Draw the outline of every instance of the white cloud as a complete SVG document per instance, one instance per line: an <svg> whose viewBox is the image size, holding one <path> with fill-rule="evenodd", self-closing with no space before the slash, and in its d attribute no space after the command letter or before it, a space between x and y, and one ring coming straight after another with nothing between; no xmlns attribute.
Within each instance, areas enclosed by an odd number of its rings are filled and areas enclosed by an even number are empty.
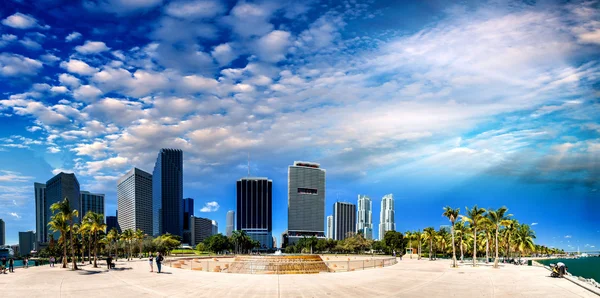
<svg viewBox="0 0 600 298"><path fill-rule="evenodd" d="M101 90L91 85L83 85L73 91L73 97L78 100L81 101L87 102L91 102L95 100L100 97L103 93Z"/></svg>
<svg viewBox="0 0 600 298"><path fill-rule="evenodd" d="M261 36L271 31L273 26L269 21L273 9L266 4L261 5L239 1L231 11L229 16L225 20L231 25L234 32L242 37L248 38L254 36Z"/></svg>
<svg viewBox="0 0 600 298"><path fill-rule="evenodd" d="M81 84L79 79L69 74L65 73L61 74L60 74L58 79L61 84L71 88L73 89L79 87L80 85Z"/></svg>
<svg viewBox="0 0 600 298"><path fill-rule="evenodd" d="M42 48L42 46L37 42L27 37L25 37L25 38L19 41L19 43L29 50L41 50Z"/></svg>
<svg viewBox="0 0 600 298"><path fill-rule="evenodd" d="M64 86L52 86L50 90L51 92L56 93L63 94L68 92L69 90Z"/></svg>
<svg viewBox="0 0 600 298"><path fill-rule="evenodd" d="M174 1L170 3L166 6L165 11L168 15L179 18L195 20L199 19L212 18L224 12L224 6L220 2L212 0L186 0L182 1Z"/></svg>
<svg viewBox="0 0 600 298"><path fill-rule="evenodd" d="M74 59L70 59L67 63L66 61L61 62L60 66L70 72L73 73L86 76L87 75L91 75L97 72L97 69L90 66L86 63L83 61Z"/></svg>
<svg viewBox="0 0 600 298"><path fill-rule="evenodd" d="M215 47L211 53L211 54L219 64L219 65L223 66L227 65L232 61L238 57L238 55L232 48L231 44L229 43L225 43L219 45Z"/></svg>
<svg viewBox="0 0 600 298"><path fill-rule="evenodd" d="M106 46L107 45L103 42L95 41L88 41L90 40L86 41L84 45L79 46L75 47L75 50L80 53L86 55L91 54L95 54L110 50L110 48Z"/></svg>
<svg viewBox="0 0 600 298"><path fill-rule="evenodd" d="M9 214L17 219L21 219L22 218L21 215L17 214L19 213L14 212L10 212Z"/></svg>
<svg viewBox="0 0 600 298"><path fill-rule="evenodd" d="M120 156L115 156L117 157L112 157L104 160L87 162L84 167L84 171L81 171L86 175L92 175L101 171L106 170L112 170L114 171L124 169L128 164L128 159Z"/></svg>
<svg viewBox="0 0 600 298"><path fill-rule="evenodd" d="M37 20L33 17L29 15L23 14L18 12L1 21L3 25L18 29L27 29L32 28L37 26Z"/></svg>
<svg viewBox="0 0 600 298"><path fill-rule="evenodd" d="M569 239L573 237L571 235L567 235L563 237L567 239Z"/></svg>
<svg viewBox="0 0 600 298"><path fill-rule="evenodd" d="M42 128L38 126L30 126L32 127L27 127L26 130L30 132L35 132L39 130L42 130Z"/></svg>
<svg viewBox="0 0 600 298"><path fill-rule="evenodd" d="M219 206L218 202L214 201L209 202L205 203L204 207L203 207L198 211L203 212L214 212L218 210L220 206Z"/></svg>
<svg viewBox="0 0 600 298"><path fill-rule="evenodd" d="M264 61L271 62L277 62L284 59L288 48L290 44L290 38L291 34L289 32L280 30L275 30L260 38L257 43L257 53L260 59Z"/></svg>
<svg viewBox="0 0 600 298"><path fill-rule="evenodd" d="M102 0L98 1L88 0L83 1L83 6L90 11L94 11L112 13L118 15L128 15L136 13L144 12L152 9L161 4L164 0Z"/></svg>
<svg viewBox="0 0 600 298"><path fill-rule="evenodd" d="M27 76L31 76L35 75L43 68L43 64L41 62L21 55L8 53L0 53L0 76L10 77Z"/></svg>
<svg viewBox="0 0 600 298"><path fill-rule="evenodd" d="M530 225L533 226L538 225L538 223L536 222L534 222Z"/></svg>
<svg viewBox="0 0 600 298"><path fill-rule="evenodd" d="M101 142L97 141L90 144L77 144L75 148L74 148L70 150L76 152L76 155L81 156L90 156L94 158L95 159L101 158L106 156L107 144L106 142Z"/></svg>
<svg viewBox="0 0 600 298"><path fill-rule="evenodd" d="M60 58L50 53L48 53L41 56L40 55L40 59L46 63L47 64L53 65L57 62L60 61Z"/></svg>
<svg viewBox="0 0 600 298"><path fill-rule="evenodd" d="M65 37L65 41L68 42L70 42L78 39L82 37L82 35L78 32L73 32L71 33Z"/></svg>
<svg viewBox="0 0 600 298"><path fill-rule="evenodd" d="M61 152L60 148L56 147L48 147L47 149L49 153L54 153L52 154L56 153Z"/></svg>
<svg viewBox="0 0 600 298"><path fill-rule="evenodd" d="M0 182L30 182L30 180L34 178L30 176L24 176L17 172L2 170L0 170Z"/></svg>
<svg viewBox="0 0 600 298"><path fill-rule="evenodd" d="M16 35L8 34L2 34L1 38L0 39L0 48L5 46L17 40L17 36Z"/></svg>

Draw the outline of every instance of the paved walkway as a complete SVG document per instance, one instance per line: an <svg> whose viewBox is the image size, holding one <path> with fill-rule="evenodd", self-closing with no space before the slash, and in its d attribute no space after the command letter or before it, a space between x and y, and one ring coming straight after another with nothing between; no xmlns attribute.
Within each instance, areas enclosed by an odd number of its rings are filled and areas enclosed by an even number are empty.
<svg viewBox="0 0 600 298"><path fill-rule="evenodd" d="M135 297L144 295L150 297L333 297L536 297L599 297L566 280L551 278L545 268L508 265L500 269L495 269L485 266L475 267L463 266L457 269L450 268L448 261L442 260L434 261L405 259L394 266L369 270L340 273L327 273L312 275L253 275L201 272L166 267L163 274L150 273L147 261L117 262L117 269L107 272L105 268L91 268L87 265L81 270L75 272L57 267L51 268L47 266L25 269L16 269L13 274L0 275L0 293L9 297Z"/></svg>

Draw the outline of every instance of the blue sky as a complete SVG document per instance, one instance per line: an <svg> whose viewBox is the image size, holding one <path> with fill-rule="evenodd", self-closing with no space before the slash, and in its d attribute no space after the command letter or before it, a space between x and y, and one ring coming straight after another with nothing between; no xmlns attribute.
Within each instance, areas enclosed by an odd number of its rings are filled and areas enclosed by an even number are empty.
<svg viewBox="0 0 600 298"><path fill-rule="evenodd" d="M115 214L117 179L133 166L151 172L159 148L184 149L184 194L195 199L195 214L217 220L223 233L226 211L235 208L235 181L247 174L247 153L251 155L251 175L273 178L274 234L279 236L287 226L287 168L294 160L317 161L327 170L327 216L336 200L355 202L359 193L372 196L375 226L379 223L380 198L387 193L395 194L397 230L404 231L448 224L441 215L443 206L507 207L521 222L534 225L539 243L571 250L600 248L600 138L600 10L598 1L464 1L457 5L444 1L332 1L88 0L76 1L4 1L0 13L0 217L6 221L8 243L18 242L18 232L35 228L33 181L44 182L60 171L75 172L84 190L106 194L107 214Z"/></svg>

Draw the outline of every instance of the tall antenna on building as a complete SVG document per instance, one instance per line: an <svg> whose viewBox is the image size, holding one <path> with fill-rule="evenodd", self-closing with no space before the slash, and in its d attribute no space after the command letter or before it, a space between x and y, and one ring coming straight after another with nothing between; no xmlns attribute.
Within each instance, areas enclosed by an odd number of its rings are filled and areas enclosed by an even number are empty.
<svg viewBox="0 0 600 298"><path fill-rule="evenodd" d="M250 154L248 151L248 177L250 177Z"/></svg>

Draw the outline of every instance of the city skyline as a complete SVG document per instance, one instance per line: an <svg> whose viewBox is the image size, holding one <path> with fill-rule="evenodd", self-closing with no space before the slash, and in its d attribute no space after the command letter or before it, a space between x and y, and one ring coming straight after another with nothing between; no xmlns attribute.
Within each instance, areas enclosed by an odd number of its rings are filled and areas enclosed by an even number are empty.
<svg viewBox="0 0 600 298"><path fill-rule="evenodd" d="M139 1L126 6L124 1L54 1L6 1L0 14L0 191L0 216L6 223L6 243L18 243L18 231L36 230L34 182L42 183L60 172L76 174L82 190L105 194L105 214L114 215L117 208L116 181L134 166L152 172L160 148L183 149L182 196L194 198L196 215L217 220L224 234L227 210L235 210L235 188L231 184L248 173L273 179L273 235L280 235L288 225L288 166L298 159L317 163L327 170L322 227L336 200L354 202L358 193L373 197L373 235L378 234L381 196L394 193L396 230L401 232L449 224L441 215L443 206L497 208L502 206L536 231L536 243L570 250L600 248L600 219L594 211L600 209L600 140L598 92L600 69L599 9L596 1L372 1L368 3L336 1L233 1L203 0ZM203 4L178 9L190 2Z"/></svg>

